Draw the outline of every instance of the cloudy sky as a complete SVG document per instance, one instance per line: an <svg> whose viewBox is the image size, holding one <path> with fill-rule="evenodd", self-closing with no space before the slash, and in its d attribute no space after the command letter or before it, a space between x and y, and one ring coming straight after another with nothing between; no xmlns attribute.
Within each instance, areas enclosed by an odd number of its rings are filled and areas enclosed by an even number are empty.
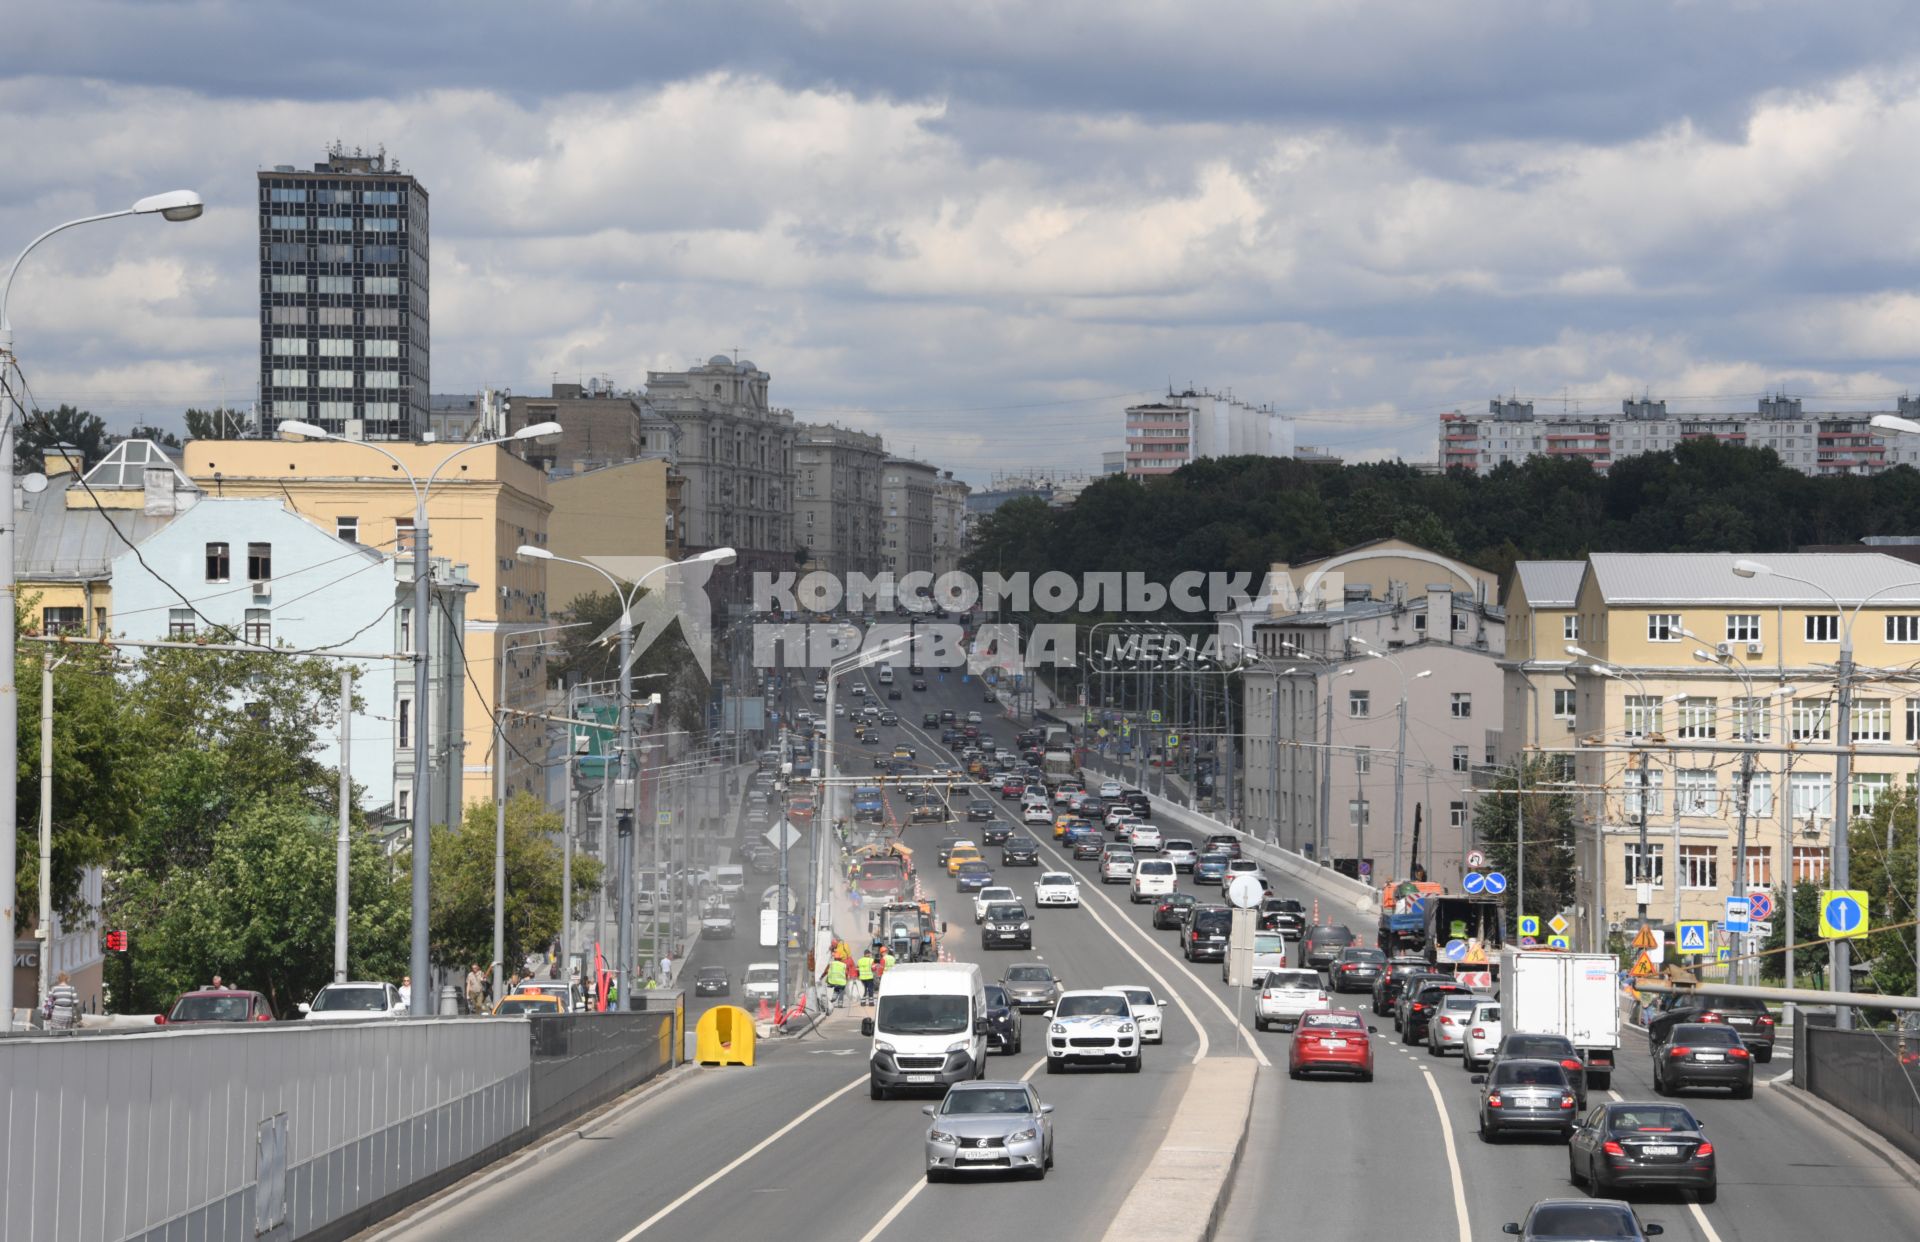
<svg viewBox="0 0 1920 1242"><path fill-rule="evenodd" d="M198 223L115 222L49 242L21 273L11 309L22 363L41 405L72 400L119 426L200 404L250 402L256 378L255 170L321 159L330 140L388 149L432 194L433 380L442 393L607 374L623 386L735 347L772 373L775 400L806 418L852 423L980 482L995 468L1097 468L1100 450L1119 447L1121 407L1173 384L1224 389L1297 415L1300 439L1356 457L1433 458L1436 413L1509 393L1601 410L1642 389L1689 409L1746 409L1778 387L1822 408L1872 408L1920 385L1915 343L1920 323L1920 31L1902 3L1645 2L1641 0L1015 0L620 3L593 0L271 3L266 0L65 0L16 8L0 43L0 238L8 255L48 225L176 185L200 189L211 206Z"/></svg>

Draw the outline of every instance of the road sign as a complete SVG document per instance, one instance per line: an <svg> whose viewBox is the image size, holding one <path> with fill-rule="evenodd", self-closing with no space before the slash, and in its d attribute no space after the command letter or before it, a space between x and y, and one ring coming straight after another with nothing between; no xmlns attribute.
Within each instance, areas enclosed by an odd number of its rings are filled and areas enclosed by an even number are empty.
<svg viewBox="0 0 1920 1242"><path fill-rule="evenodd" d="M1821 893L1819 935L1823 938L1855 938L1865 936L1870 928L1867 910L1867 893L1862 890L1828 890Z"/></svg>
<svg viewBox="0 0 1920 1242"><path fill-rule="evenodd" d="M1470 869L1480 869L1486 865L1486 860L1483 852L1476 850L1468 853L1466 857L1466 867Z"/></svg>
<svg viewBox="0 0 1920 1242"><path fill-rule="evenodd" d="M1531 948L1538 946L1538 939L1534 936L1526 936L1524 935L1520 937L1520 945L1524 948Z"/></svg>
<svg viewBox="0 0 1920 1242"><path fill-rule="evenodd" d="M1773 922L1765 920L1752 920L1749 926L1749 933L1762 939L1771 936L1773 929Z"/></svg>
<svg viewBox="0 0 1920 1242"><path fill-rule="evenodd" d="M1726 963L1730 962L1732 956L1730 947L1723 946L1717 949L1717 961L1721 963Z"/></svg>
<svg viewBox="0 0 1920 1242"><path fill-rule="evenodd" d="M1642 951L1637 955L1630 972L1637 977L1646 977L1654 973L1655 967L1648 952Z"/></svg>
<svg viewBox="0 0 1920 1242"><path fill-rule="evenodd" d="M1230 904L1243 909L1252 909L1260 904L1265 894L1264 886L1251 874L1241 873L1227 887L1227 896Z"/></svg>
<svg viewBox="0 0 1920 1242"><path fill-rule="evenodd" d="M1103 739L1107 738L1109 735L1109 731L1103 727L1098 730L1098 736Z"/></svg>
<svg viewBox="0 0 1920 1242"><path fill-rule="evenodd" d="M1755 890L1747 894L1749 920L1760 921L1770 919L1774 911L1774 902L1771 894L1765 890Z"/></svg>
<svg viewBox="0 0 1920 1242"><path fill-rule="evenodd" d="M673 819L673 811L666 809L657 810L656 817L656 827L670 827Z"/></svg>
<svg viewBox="0 0 1920 1242"><path fill-rule="evenodd" d="M1550 931L1559 936L1563 936L1569 929L1570 925L1562 915L1556 914L1547 924Z"/></svg>
<svg viewBox="0 0 1920 1242"><path fill-rule="evenodd" d="M1643 926L1635 938L1632 946L1635 950L1647 951L1657 947L1658 942L1655 937L1655 933L1650 928Z"/></svg>
<svg viewBox="0 0 1920 1242"><path fill-rule="evenodd" d="M776 849L786 849L802 840L800 833L786 820L782 819L764 834L764 838Z"/></svg>
<svg viewBox="0 0 1920 1242"><path fill-rule="evenodd" d="M1158 724L1162 722L1162 712L1158 709L1153 709L1149 711L1149 723Z"/></svg>
<svg viewBox="0 0 1920 1242"><path fill-rule="evenodd" d="M1679 951L1683 954L1703 954L1709 951L1708 924L1704 921L1681 921L1679 925Z"/></svg>
<svg viewBox="0 0 1920 1242"><path fill-rule="evenodd" d="M1467 872L1462 879L1462 888L1468 895L1477 895L1486 890L1487 874L1480 872Z"/></svg>
<svg viewBox="0 0 1920 1242"><path fill-rule="evenodd" d="M1537 939L1540 935L1540 920L1538 916L1524 914L1519 916L1517 923L1518 933L1524 938L1533 938Z"/></svg>
<svg viewBox="0 0 1920 1242"><path fill-rule="evenodd" d="M1486 893L1490 895L1499 895L1507 889L1507 880L1503 873L1495 871L1486 873L1484 879L1484 888Z"/></svg>
<svg viewBox="0 0 1920 1242"><path fill-rule="evenodd" d="M1178 733L1169 733L1166 739L1166 746L1169 748L1177 748L1181 742Z"/></svg>
<svg viewBox="0 0 1920 1242"><path fill-rule="evenodd" d="M1467 945L1463 940L1455 939L1449 941L1444 947L1443 953L1447 960L1457 962L1464 960L1467 952Z"/></svg>
<svg viewBox="0 0 1920 1242"><path fill-rule="evenodd" d="M1747 930L1750 920L1750 904L1748 898L1741 896L1729 896L1726 900L1725 928L1730 932L1743 932Z"/></svg>
<svg viewBox="0 0 1920 1242"><path fill-rule="evenodd" d="M1566 950L1570 949L1570 944L1569 940L1566 936L1556 934L1548 938L1548 944L1549 948L1560 950Z"/></svg>
<svg viewBox="0 0 1920 1242"><path fill-rule="evenodd" d="M1369 877L1372 873L1372 866L1370 860L1361 860L1358 865L1358 869L1359 875L1363 878Z"/></svg>
<svg viewBox="0 0 1920 1242"><path fill-rule="evenodd" d="M1458 971L1455 976L1458 983L1467 988L1480 989L1490 989L1492 985L1492 975L1490 971Z"/></svg>

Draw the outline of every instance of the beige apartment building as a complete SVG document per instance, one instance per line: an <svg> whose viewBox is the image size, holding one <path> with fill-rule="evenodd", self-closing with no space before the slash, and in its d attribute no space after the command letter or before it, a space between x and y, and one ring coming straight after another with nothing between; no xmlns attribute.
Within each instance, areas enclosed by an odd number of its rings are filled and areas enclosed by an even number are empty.
<svg viewBox="0 0 1920 1242"><path fill-rule="evenodd" d="M964 481L954 478L952 471L943 471L935 481L931 511L931 549L932 571L937 577L957 570L965 549L967 502L971 489Z"/></svg>
<svg viewBox="0 0 1920 1242"><path fill-rule="evenodd" d="M886 455L881 436L831 425L798 424L794 449L794 532L808 557L805 570L829 573L843 581L851 571L873 575L881 569L881 477Z"/></svg>
<svg viewBox="0 0 1920 1242"><path fill-rule="evenodd" d="M738 558L731 574L740 580L757 570L792 572L796 565L792 494L796 429L792 412L769 405L770 375L752 362L718 354L684 372L648 372L646 399L654 412L679 426L675 462L686 478L684 543L690 553L721 547L735 548Z"/></svg>
<svg viewBox="0 0 1920 1242"><path fill-rule="evenodd" d="M503 642L507 644L505 706L537 712L546 692L545 658L534 640L512 637L548 624L547 562L517 556L520 545L549 546L550 485L541 470L498 446L461 451L454 445L389 442L374 446L345 441L191 441L182 454L182 468L198 488L213 497L267 497L281 501L332 535L408 555L413 545L414 493L407 478L383 452L394 454L423 485L438 468L427 502L432 554L464 569L477 588L467 601L461 644L465 664L464 701L457 734L447 736L441 724L453 714L430 705L426 720L436 747L435 767L461 774L461 801L492 803L494 792L492 726ZM537 762L546 754L544 725L516 716L507 721L506 780L509 791L541 791Z"/></svg>
<svg viewBox="0 0 1920 1242"><path fill-rule="evenodd" d="M598 562L602 558L681 558L682 479L665 459L649 458L587 469L579 473L556 473L547 484L552 509L548 519L549 548L558 556ZM578 596L610 590L605 578L592 570L557 562L547 562L547 594L550 611L562 611Z"/></svg>
<svg viewBox="0 0 1920 1242"><path fill-rule="evenodd" d="M1720 920L1728 895L1826 877L1837 812L1860 817L1914 772L1920 733L1920 688L1909 671L1920 651L1920 568L1880 554L1595 554L1584 562L1522 563L1509 589L1505 708L1508 756L1523 746L1553 757L1576 796L1580 827L1577 944L1603 946L1609 931L1634 929L1643 900L1650 924L1671 930L1678 920ZM1854 753L1849 790L1836 791L1833 755L1777 752L1790 747L1831 748L1836 740L1835 664L1849 631L1857 667L1852 718ZM1742 795L1742 746L1751 745L1751 779ZM1743 810L1746 834L1744 871L1735 862ZM1748 577L1734 572L1743 559L1772 571ZM1643 795L1648 842L1642 854L1639 829ZM1580 566L1577 589L1567 591L1573 563Z"/></svg>
<svg viewBox="0 0 1920 1242"><path fill-rule="evenodd" d="M931 572L933 568L933 531L934 497L939 472L931 464L889 456L885 461L881 487L883 535L881 553L881 568L890 570L898 578L911 572Z"/></svg>

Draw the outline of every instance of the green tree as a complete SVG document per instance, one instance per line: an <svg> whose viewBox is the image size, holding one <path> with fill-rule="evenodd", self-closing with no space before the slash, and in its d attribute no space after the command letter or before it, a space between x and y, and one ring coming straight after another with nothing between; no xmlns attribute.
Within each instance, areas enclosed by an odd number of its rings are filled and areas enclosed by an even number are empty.
<svg viewBox="0 0 1920 1242"><path fill-rule="evenodd" d="M248 418L244 412L223 407L209 409L190 408L185 411L184 420L187 440L217 440L243 438L248 430Z"/></svg>
<svg viewBox="0 0 1920 1242"><path fill-rule="evenodd" d="M464 823L457 831L438 826L433 830L431 936L434 961L451 965L491 962L496 824L493 804L476 802L467 806ZM506 905L504 922L505 966L510 969L530 953L546 951L558 936L562 906L562 818L529 794L521 793L508 800L505 819ZM600 874L598 860L575 852L572 875L576 902L597 890Z"/></svg>
<svg viewBox="0 0 1920 1242"><path fill-rule="evenodd" d="M1907 787L1879 800L1872 815L1854 823L1849 837L1851 858L1849 884L1869 894L1870 927L1893 929L1872 932L1862 941L1854 941L1855 960L1870 964L1872 982L1879 992L1912 996L1915 985L1915 927L1908 926L1916 917L1916 844L1913 794Z"/></svg>
<svg viewBox="0 0 1920 1242"><path fill-rule="evenodd" d="M558 632L559 653L548 660L548 675L561 684L610 681L619 675L618 642L608 632L617 625L620 614L619 600L610 590L577 596L555 613L578 626ZM691 731L703 730L711 688L689 648L678 624L655 639L634 661L635 697L643 701L649 694L660 693L670 727Z"/></svg>
<svg viewBox="0 0 1920 1242"><path fill-rule="evenodd" d="M46 451L59 446L65 446L80 450L88 466L98 462L110 447L104 421L91 413L63 403L52 411L37 410L15 430L15 470L21 472L41 471Z"/></svg>
<svg viewBox="0 0 1920 1242"><path fill-rule="evenodd" d="M126 434L111 436L111 443L116 444L124 440L137 439L151 441L163 449L178 450L183 447L179 437L170 431L151 424L136 424Z"/></svg>
<svg viewBox="0 0 1920 1242"><path fill-rule="evenodd" d="M1824 966L1826 959L1825 947L1818 939L1818 907L1819 887L1812 882L1802 881L1793 886L1794 916L1792 923L1796 974L1804 977L1817 967ZM1785 977L1785 949L1788 930L1786 892L1784 888L1775 888L1772 893L1775 907L1773 929L1764 942L1760 968L1762 978L1781 982Z"/></svg>
<svg viewBox="0 0 1920 1242"><path fill-rule="evenodd" d="M1492 868L1510 877L1505 897L1510 917L1522 913L1540 914L1544 921L1572 904L1574 891L1574 816L1571 795L1550 786L1557 779L1546 759L1534 757L1500 775L1491 791L1476 800L1473 813L1474 833ZM1517 840L1524 825L1524 887L1528 910L1515 909L1520 885L1511 881L1522 875Z"/></svg>

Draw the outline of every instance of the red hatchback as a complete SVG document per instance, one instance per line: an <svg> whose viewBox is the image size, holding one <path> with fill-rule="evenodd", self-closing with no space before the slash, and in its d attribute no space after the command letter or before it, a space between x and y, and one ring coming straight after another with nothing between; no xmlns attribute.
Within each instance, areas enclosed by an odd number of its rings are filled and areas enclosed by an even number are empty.
<svg viewBox="0 0 1920 1242"><path fill-rule="evenodd" d="M275 1020L269 1001L264 995L254 991L201 989L181 994L166 1014L156 1015L155 1022L159 1025L227 1024L253 1022L271 1022Z"/></svg>
<svg viewBox="0 0 1920 1242"><path fill-rule="evenodd" d="M1292 1040L1289 1061L1289 1075L1297 1080L1310 1072L1327 1071L1356 1074L1362 1083L1373 1081L1374 1067L1369 1025L1357 1014L1346 1010L1308 1010L1301 1015Z"/></svg>

